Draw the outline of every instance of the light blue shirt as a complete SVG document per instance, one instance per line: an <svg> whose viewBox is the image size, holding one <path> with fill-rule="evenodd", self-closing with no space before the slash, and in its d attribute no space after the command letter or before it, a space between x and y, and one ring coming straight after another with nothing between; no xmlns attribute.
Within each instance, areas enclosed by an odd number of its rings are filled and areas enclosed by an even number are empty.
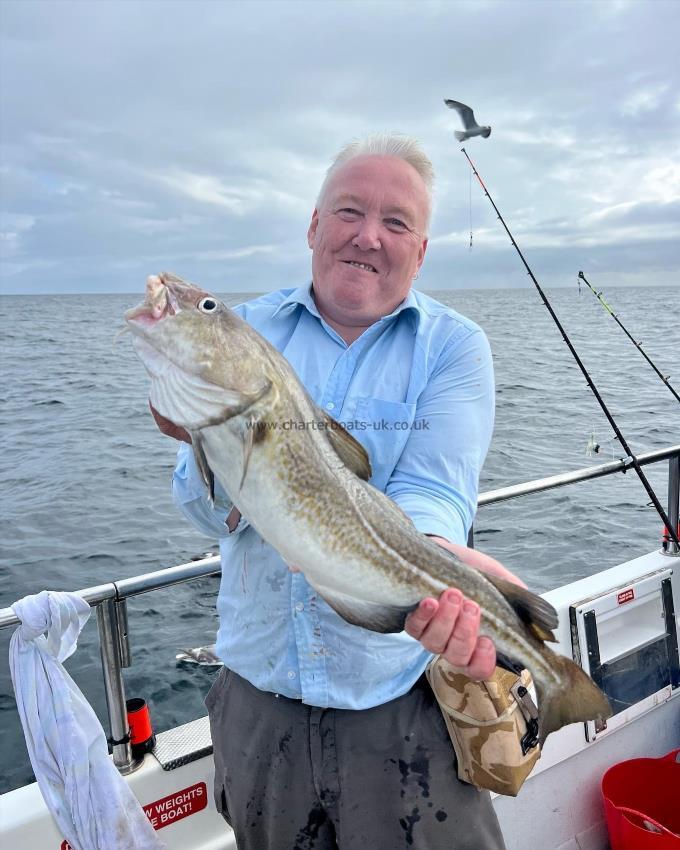
<svg viewBox="0 0 680 850"><path fill-rule="evenodd" d="M320 317L308 284L297 289L280 290L241 305L234 310L284 354L318 405L344 424L366 449L373 469L371 484L382 490L410 516L419 531L464 544L476 510L479 474L490 442L494 413L494 386L491 353L485 335L476 324L425 295L414 291L389 315L382 318L349 345ZM186 516L201 530L220 541L222 576L217 605L220 620L216 652L227 666L262 690L278 693L315 706L360 709L382 704L407 692L423 672L431 656L419 643L404 633L382 635L346 623L314 592L301 573L291 573L276 551L262 539L244 518L230 535L224 521L233 506L218 485L212 506L188 445L181 444L173 480L173 497Z"/></svg>

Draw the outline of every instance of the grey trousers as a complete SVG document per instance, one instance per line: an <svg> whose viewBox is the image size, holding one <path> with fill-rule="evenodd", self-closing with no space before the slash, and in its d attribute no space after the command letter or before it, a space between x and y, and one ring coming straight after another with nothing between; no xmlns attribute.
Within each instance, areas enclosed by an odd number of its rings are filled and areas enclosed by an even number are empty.
<svg viewBox="0 0 680 850"><path fill-rule="evenodd" d="M457 780L455 757L440 710L424 677L408 693L384 705L361 711L319 708L259 690L233 672L223 668L206 698L214 749L215 771L215 799L218 810L234 829L239 850L397 850L402 847L423 850L503 850L504 843L489 795Z"/></svg>

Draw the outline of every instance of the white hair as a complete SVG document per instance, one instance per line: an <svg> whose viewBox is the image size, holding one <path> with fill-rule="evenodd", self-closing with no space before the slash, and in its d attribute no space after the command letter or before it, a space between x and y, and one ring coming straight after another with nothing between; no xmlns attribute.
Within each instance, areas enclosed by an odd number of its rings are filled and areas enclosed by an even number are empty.
<svg viewBox="0 0 680 850"><path fill-rule="evenodd" d="M429 231L432 208L432 196L434 180L434 167L416 139L397 133L376 133L360 139L355 139L344 146L336 156L328 169L317 198L316 207L320 208L324 200L328 185L332 177L338 170L352 159L362 156L389 156L404 160L412 166L420 176L426 191L427 205L426 227Z"/></svg>

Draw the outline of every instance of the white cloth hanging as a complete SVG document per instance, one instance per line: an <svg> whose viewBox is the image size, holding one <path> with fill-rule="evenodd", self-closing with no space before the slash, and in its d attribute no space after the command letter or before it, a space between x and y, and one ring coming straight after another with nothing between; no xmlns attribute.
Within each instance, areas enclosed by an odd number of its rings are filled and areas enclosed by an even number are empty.
<svg viewBox="0 0 680 850"><path fill-rule="evenodd" d="M43 590L40 594L23 597L11 607L22 623L12 635L9 654L11 674L19 713L33 770L46 804L65 838L74 850L159 850L164 847L136 798L109 758L105 734L93 710L62 664L76 650L78 635L91 614L90 606L76 594Z"/></svg>

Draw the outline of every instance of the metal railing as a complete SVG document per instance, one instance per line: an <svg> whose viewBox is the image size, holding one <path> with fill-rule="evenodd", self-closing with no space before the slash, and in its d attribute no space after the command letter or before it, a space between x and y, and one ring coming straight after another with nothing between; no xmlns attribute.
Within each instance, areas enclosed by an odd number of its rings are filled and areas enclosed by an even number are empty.
<svg viewBox="0 0 680 850"><path fill-rule="evenodd" d="M212 575L218 575L222 572L219 555L192 562L81 590L75 592L97 610L97 616L104 684L108 713L114 763L120 772L125 775L134 771L141 762L133 760L129 738L125 691L122 669L131 665L131 658L127 625L127 598ZM11 608L0 609L0 630L21 624Z"/></svg>
<svg viewBox="0 0 680 850"><path fill-rule="evenodd" d="M97 614L104 682L112 741L114 763L121 773L126 774L135 770L138 765L132 758L125 700L125 691L122 669L131 665L131 656L128 637L126 600L131 597L178 584L221 573L220 556L213 556L181 565L81 590L75 592L97 610ZM592 479L625 472L633 466L628 458L493 490L479 495L479 507ZM680 500L680 444L640 455L637 459L641 466L665 460L669 460L668 491L668 517L677 529ZM0 630L18 625L20 621L11 608L0 609ZM664 551L669 555L678 556L680 551L672 541L667 541Z"/></svg>

